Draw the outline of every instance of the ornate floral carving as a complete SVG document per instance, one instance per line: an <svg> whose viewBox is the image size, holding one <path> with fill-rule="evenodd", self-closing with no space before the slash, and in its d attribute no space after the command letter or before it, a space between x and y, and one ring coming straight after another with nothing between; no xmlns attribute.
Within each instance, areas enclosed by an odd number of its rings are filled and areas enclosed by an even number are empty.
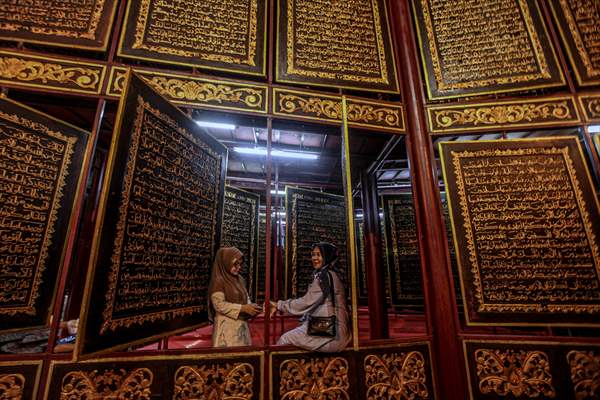
<svg viewBox="0 0 600 400"><path fill-rule="evenodd" d="M596 119L600 118L600 98L591 98L593 99L588 99L587 104L586 106L589 117L589 119Z"/></svg>
<svg viewBox="0 0 600 400"><path fill-rule="evenodd" d="M537 351L490 349L479 349L474 352L477 371L478 386L481 393L486 394L492 393L502 396L512 395L516 397L534 398L542 396L553 398L557 395L553 386L548 357L545 352Z"/></svg>
<svg viewBox="0 0 600 400"><path fill-rule="evenodd" d="M341 120L341 102L337 99L328 99L316 97L303 97L291 94L280 94L279 99L279 111L283 113L292 114L301 114L307 116L320 117L335 120Z"/></svg>
<svg viewBox="0 0 600 400"><path fill-rule="evenodd" d="M365 383L367 387L367 400L390 399L429 399L429 393L426 385L425 362L422 354L416 350L408 353L375 355L369 355L364 359L365 375Z"/></svg>
<svg viewBox="0 0 600 400"><path fill-rule="evenodd" d="M72 371L66 374L62 380L60 400L122 400L131 399L146 400L151 398L151 387L153 379L153 374L148 368L138 368L129 373L126 369L112 370L104 370L101 374L98 370L86 371Z"/></svg>
<svg viewBox="0 0 600 400"><path fill-rule="evenodd" d="M67 84L71 84L83 89L96 90L100 84L102 72L101 68L96 69L80 67L71 67L53 63L48 63L21 58L4 56L0 58L0 79L13 80L23 82L33 82L37 81L45 84L53 82L63 85Z"/></svg>
<svg viewBox="0 0 600 400"><path fill-rule="evenodd" d="M400 127L400 110L387 107L378 107L368 104L348 103L348 121L355 122L360 122L370 124L383 124L390 127Z"/></svg>
<svg viewBox="0 0 600 400"><path fill-rule="evenodd" d="M454 126L479 126L513 124L525 122L554 121L559 121L573 118L571 110L566 100L558 102L547 102L539 104L532 103L522 104L512 104L468 107L460 109L449 109L433 110L435 125L439 128L448 128Z"/></svg>
<svg viewBox="0 0 600 400"><path fill-rule="evenodd" d="M567 354L567 358L571 371L571 379L574 385L575 400L582 400L596 398L600 393L600 355L596 355L594 351L572 351Z"/></svg>
<svg viewBox="0 0 600 400"><path fill-rule="evenodd" d="M254 374L254 369L252 365L247 363L234 363L223 366L218 365L208 366L183 366L178 369L175 374L175 384L173 400L203 399L236 400L251 399L254 394L253 388Z"/></svg>
<svg viewBox="0 0 600 400"><path fill-rule="evenodd" d="M348 391L349 387L348 374L348 363L344 358L338 357L327 357L323 358L299 359L289 359L284 361L280 366L280 386L279 391L281 400L302 400L306 399L319 400L350 399Z"/></svg>
<svg viewBox="0 0 600 400"><path fill-rule="evenodd" d="M23 392L25 384L25 377L20 374L0 374L0 400L22 400Z"/></svg>
<svg viewBox="0 0 600 400"><path fill-rule="evenodd" d="M244 87L233 87L228 85L202 82L158 76L150 78L146 78L147 82L162 94L173 100L190 101L204 103L215 103L222 104L223 102L242 103L251 108L260 108L263 103L263 95L261 91L252 88Z"/></svg>

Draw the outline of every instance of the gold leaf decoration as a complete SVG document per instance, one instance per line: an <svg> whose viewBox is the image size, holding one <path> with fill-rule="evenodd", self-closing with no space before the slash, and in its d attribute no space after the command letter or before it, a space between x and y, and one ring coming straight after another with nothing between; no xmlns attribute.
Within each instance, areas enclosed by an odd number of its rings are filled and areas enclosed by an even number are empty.
<svg viewBox="0 0 600 400"><path fill-rule="evenodd" d="M173 400L211 399L220 400L238 400L251 399L254 393L253 389L254 373L254 369L252 365L247 363L234 363L223 366L215 365L209 367L205 366L183 366L178 369L175 374L175 384Z"/></svg>
<svg viewBox="0 0 600 400"><path fill-rule="evenodd" d="M344 358L338 357L326 357L324 358L298 359L289 359L284 361L280 366L280 385L279 392L282 400L303 400L307 399L316 400L325 400L350 399L349 395L348 364Z"/></svg>
<svg viewBox="0 0 600 400"><path fill-rule="evenodd" d="M281 94L279 98L279 111L288 114L295 114L299 113L316 117L322 117L335 120L341 120L341 102L336 99L327 99L315 97L302 97L290 94Z"/></svg>
<svg viewBox="0 0 600 400"><path fill-rule="evenodd" d="M367 389L367 400L390 399L429 399L429 393L426 385L425 362L422 353L417 351L413 351L408 353L376 355L369 355L364 359L365 375L365 382Z"/></svg>
<svg viewBox="0 0 600 400"><path fill-rule="evenodd" d="M553 386L548 357L545 352L537 351L486 349L479 349L475 351L476 370L478 381L478 386L481 393L486 394L492 393L501 396L511 395L516 397L533 398L544 396L550 398L555 398L556 392Z"/></svg>
<svg viewBox="0 0 600 400"><path fill-rule="evenodd" d="M348 121L357 122L361 122L369 124L378 123L387 125L391 127L400 127L400 114L399 110L386 107L376 107L372 105L364 104L348 103Z"/></svg>
<svg viewBox="0 0 600 400"><path fill-rule="evenodd" d="M87 371L72 371L66 374L62 380L60 400L77 400L81 399L92 400L124 400L128 399L145 400L151 400L151 387L153 379L153 374L148 368L138 368L129 373L125 369L113 370L106 370L101 373L97 370Z"/></svg>
<svg viewBox="0 0 600 400"><path fill-rule="evenodd" d="M587 104L587 110L591 120L592 119L600 118L600 98L593 98L595 99L590 99L588 103Z"/></svg>
<svg viewBox="0 0 600 400"><path fill-rule="evenodd" d="M83 89L96 89L100 83L101 77L101 70L81 67L68 67L53 63L47 63L14 57L0 57L0 79L14 80L24 82L31 82L38 81L45 84L51 82L62 84L73 84Z"/></svg>
<svg viewBox="0 0 600 400"><path fill-rule="evenodd" d="M462 126L479 126L509 124L514 124L524 122L534 122L542 120L563 120L572 118L570 109L566 101L552 103L550 102L539 104L514 104L472 107L461 109L450 109L434 110L435 121L438 127L447 128L457 125Z"/></svg>
<svg viewBox="0 0 600 400"><path fill-rule="evenodd" d="M598 398L600 395L600 355L596 355L593 351L583 352L585 351L570 351L567 355L567 360L569 364L571 372L571 380L574 385L575 400L581 400Z"/></svg>
<svg viewBox="0 0 600 400"><path fill-rule="evenodd" d="M0 400L21 400L23 397L23 392L25 384L25 377L20 374L0 374Z"/></svg>
<svg viewBox="0 0 600 400"><path fill-rule="evenodd" d="M157 76L150 78L143 77L153 87L162 94L174 100L199 102L204 103L216 103L220 104L224 102L242 103L251 108L260 108L263 101L263 96L260 91L252 88L237 88L222 84L199 82L191 80L187 80Z"/></svg>

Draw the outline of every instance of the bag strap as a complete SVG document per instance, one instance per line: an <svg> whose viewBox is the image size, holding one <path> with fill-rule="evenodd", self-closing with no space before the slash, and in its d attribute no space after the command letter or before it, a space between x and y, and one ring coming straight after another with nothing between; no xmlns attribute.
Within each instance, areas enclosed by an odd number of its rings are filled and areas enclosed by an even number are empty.
<svg viewBox="0 0 600 400"><path fill-rule="evenodd" d="M330 284L330 293L332 304L335 311L335 288L333 279L330 271L329 270L327 271Z"/></svg>

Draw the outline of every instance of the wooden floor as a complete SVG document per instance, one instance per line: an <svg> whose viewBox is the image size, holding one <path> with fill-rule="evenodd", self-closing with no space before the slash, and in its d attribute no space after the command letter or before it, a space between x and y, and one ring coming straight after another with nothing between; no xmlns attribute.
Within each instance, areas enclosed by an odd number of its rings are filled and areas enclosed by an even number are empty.
<svg viewBox="0 0 600 400"><path fill-rule="evenodd" d="M388 315L390 338L395 338L412 337L425 334L426 330L425 318L423 314L415 314L391 312ZM212 324L187 333L169 338L168 345L168 349L199 348L211 347ZM271 340L272 344L276 342L277 338L285 331L292 329L298 325L298 318L277 316L271 323ZM249 322L249 326L252 334L253 345L258 346L264 345L264 321L261 316ZM360 341L365 341L370 339L369 319L368 309L362 307L359 311L359 324L358 328ZM151 350L159 348L159 344L155 343L141 348L138 350Z"/></svg>

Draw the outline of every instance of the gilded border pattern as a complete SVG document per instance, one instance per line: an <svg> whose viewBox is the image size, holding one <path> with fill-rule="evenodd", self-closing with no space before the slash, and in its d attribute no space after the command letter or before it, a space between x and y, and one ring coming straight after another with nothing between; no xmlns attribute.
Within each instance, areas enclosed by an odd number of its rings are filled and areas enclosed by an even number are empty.
<svg viewBox="0 0 600 400"><path fill-rule="evenodd" d="M274 115L291 116L312 120L327 121L341 123L342 117L341 102L341 96L332 96L300 91L290 91L275 88L273 96L274 105L273 110ZM400 104L371 101L354 98L348 98L348 124L353 127L366 127L372 129L387 129L401 132L405 131L404 107Z"/></svg>
<svg viewBox="0 0 600 400"><path fill-rule="evenodd" d="M600 95L583 95L579 97L580 103L584 112L584 117L587 122L600 122Z"/></svg>
<svg viewBox="0 0 600 400"><path fill-rule="evenodd" d="M135 40L133 44L133 49L138 49L177 56L191 58L198 57L204 61L220 62L232 64L255 66L255 57L256 53L258 21L258 0L246 0L250 2L248 28L249 35L248 40L247 56L245 59L241 57L236 58L228 55L211 54L205 53L201 50L195 52L163 46L148 45L144 41L146 30L148 23L148 16L152 0L142 0L138 16L135 27ZM198 66L203 67L200 63Z"/></svg>
<svg viewBox="0 0 600 400"><path fill-rule="evenodd" d="M0 111L0 118L15 124L37 132L40 132L62 142L65 147L59 174L56 182L56 186L46 227L35 270L35 275L30 289L28 302L26 306L4 308L0 308L0 315L6 315L13 316L20 313L28 315L36 315L34 304L39 295L38 289L42 283L42 275L46 268L46 263L49 256L49 248L52 243L52 238L55 231L55 224L57 219L66 179L67 175L67 171L71 163L71 159L74 152L74 147L77 141L77 137L70 137L51 129L45 125L14 114L10 114Z"/></svg>
<svg viewBox="0 0 600 400"><path fill-rule="evenodd" d="M573 350L568 353L566 357L569 364L571 381L574 385L573 389L576 400L582 400L589 399L588 395L594 394L598 395L600 390L600 356L594 350L586 351L579 351Z"/></svg>
<svg viewBox="0 0 600 400"><path fill-rule="evenodd" d="M141 314L136 316L113 319L113 309L116 296L122 246L125 235L125 227L128 213L129 201L137 157L137 151L142 129L142 119L145 112L149 112L164 122L207 152L216 159L219 166L221 161L217 153L201 141L196 139L184 128L168 116L155 109L139 95L132 138L129 150L129 158L126 168L126 173L123 185L122 200L119 210L119 218L116 229L116 234L114 242L108 281L108 289L106 295L106 303L103 313L103 321L100 331L101 335L108 330L115 330L120 327L129 327L135 324L142 324L148 321L164 320L171 318L188 315L204 309L205 305L190 306L186 307ZM220 187L221 174L216 177L215 187ZM212 219L216 221L217 209L215 208ZM216 226L212 233L213 241L216 234ZM220 165L217 169L220 170Z"/></svg>
<svg viewBox="0 0 600 400"><path fill-rule="evenodd" d="M513 127L529 127L564 124L575 124L581 121L573 96L562 98L538 100L538 99L522 102L500 102L480 103L456 106L427 106L428 121L430 132L435 134L448 132Z"/></svg>
<svg viewBox="0 0 600 400"><path fill-rule="evenodd" d="M268 95L267 86L257 85L247 85L225 81L211 80L182 75L158 73L135 69L138 74L154 89L174 103L179 104L212 108L237 110L263 113L267 113ZM121 96L124 90L123 86L125 82L126 68L117 67L112 69L106 94L112 96Z"/></svg>
<svg viewBox="0 0 600 400"><path fill-rule="evenodd" d="M26 378L21 374L15 373L9 374L0 374L0 399L13 400L18 400L22 399L23 393L25 386L26 382Z"/></svg>
<svg viewBox="0 0 600 400"><path fill-rule="evenodd" d="M528 155L551 155L560 156L563 160L572 185L572 189L586 234L586 238L590 246L591 255L596 266L600 265L600 249L591 225L590 216L586 206L586 202L577 177L573 162L569 154L569 147L554 147L548 148L495 149L470 151L452 151L452 165L456 178L456 189L458 194L460 214L464 220L463 225L467 250L470 263L470 272L472 276L473 294L478 304L477 312L494 312L498 313L513 312L583 313L581 312L595 313L600 312L600 304L540 304L524 303L516 304L500 304L486 303L483 291L483 285L478 262L478 250L476 246L466 191L464 177L462 171L461 159L466 158L487 156L494 157Z"/></svg>
<svg viewBox="0 0 600 400"><path fill-rule="evenodd" d="M0 51L0 82L26 87L44 88L69 92L76 92L90 94L99 94L101 89L106 71L106 65L77 62L59 58L39 56L14 52Z"/></svg>

